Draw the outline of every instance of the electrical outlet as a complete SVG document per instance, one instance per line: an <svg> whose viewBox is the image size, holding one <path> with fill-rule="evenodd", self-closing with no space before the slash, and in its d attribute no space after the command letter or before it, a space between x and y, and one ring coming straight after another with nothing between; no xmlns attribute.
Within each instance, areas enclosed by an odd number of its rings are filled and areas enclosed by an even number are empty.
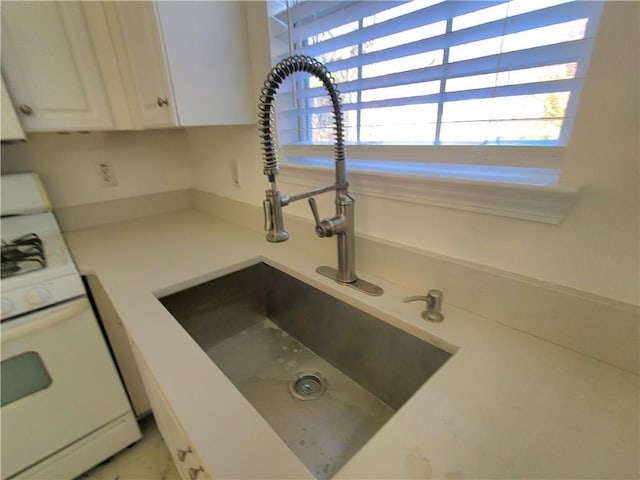
<svg viewBox="0 0 640 480"><path fill-rule="evenodd" d="M231 173L233 184L236 186L240 186L241 181L240 174L240 170L239 165L237 159L232 159L231 162Z"/></svg>
<svg viewBox="0 0 640 480"><path fill-rule="evenodd" d="M97 163L98 179L99 185L104 187L108 186L112 187L117 186L118 183L115 175L115 171L111 162L112 161L102 161Z"/></svg>

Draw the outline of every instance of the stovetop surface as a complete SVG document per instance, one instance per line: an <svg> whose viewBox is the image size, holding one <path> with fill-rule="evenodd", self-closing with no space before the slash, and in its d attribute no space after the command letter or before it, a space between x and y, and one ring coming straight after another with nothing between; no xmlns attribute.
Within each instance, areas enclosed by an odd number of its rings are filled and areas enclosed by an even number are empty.
<svg viewBox="0 0 640 480"><path fill-rule="evenodd" d="M28 215L1 217L2 237L2 292L4 297L6 292L29 285L36 285L66 275L79 275L53 213L48 212Z"/></svg>
<svg viewBox="0 0 640 480"><path fill-rule="evenodd" d="M34 233L29 233L8 241L2 239L1 250L1 269L0 267L1 278L5 278L17 275L19 275L46 268L47 264L43 243L39 236Z"/></svg>

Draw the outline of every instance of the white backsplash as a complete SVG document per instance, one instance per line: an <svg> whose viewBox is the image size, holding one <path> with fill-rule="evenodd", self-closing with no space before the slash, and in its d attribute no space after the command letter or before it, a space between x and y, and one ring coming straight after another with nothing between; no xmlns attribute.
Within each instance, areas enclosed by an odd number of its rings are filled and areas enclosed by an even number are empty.
<svg viewBox="0 0 640 480"><path fill-rule="evenodd" d="M425 295L428 290L435 288L444 291L444 302L471 312L634 373L639 373L638 340L640 333L640 307L569 288L540 281L470 262L465 262L373 238L358 236L356 240L356 266L358 270L414 290L416 294ZM256 231L261 231L261 209L200 191L193 191L194 208ZM316 238L311 221L288 216L284 221L291 236L286 244L297 244L299 248L313 249L314 254L325 256L330 265L335 261L335 240Z"/></svg>
<svg viewBox="0 0 640 480"><path fill-rule="evenodd" d="M101 132L61 134L53 133L28 134L27 142L23 144L2 145L2 173L36 171L40 176L54 207L70 207L190 188L192 180L185 146L183 130L160 130L121 132ZM104 186L99 177L99 162L108 161L112 167L117 181L117 186Z"/></svg>

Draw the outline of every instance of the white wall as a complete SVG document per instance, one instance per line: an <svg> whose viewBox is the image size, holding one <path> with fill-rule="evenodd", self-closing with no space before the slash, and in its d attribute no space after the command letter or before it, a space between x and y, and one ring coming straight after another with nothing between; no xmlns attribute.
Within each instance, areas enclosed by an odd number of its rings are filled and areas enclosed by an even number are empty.
<svg viewBox="0 0 640 480"><path fill-rule="evenodd" d="M33 171L39 172L54 208L67 207L191 188L191 175L185 153L184 130L156 130L140 132L94 132L87 134L74 133L69 135L50 133L29 134L27 143L2 145L2 173ZM107 159L112 163L118 183L115 187L104 187L99 184L97 164Z"/></svg>
<svg viewBox="0 0 640 480"><path fill-rule="evenodd" d="M584 86L580 107L564 162L561 185L583 187L580 200L561 225L549 225L488 215L359 196L357 200L357 232L462 260L477 263L598 294L634 304L639 304L639 160L638 141L639 123L638 34L639 4L635 2L609 2L605 6L588 78ZM256 205L261 203L266 183L262 170L256 127L229 127L222 129L201 128L187 130L187 140L191 148L194 188ZM268 36L263 4L250 2L247 7L256 98L261 83L269 69ZM240 163L242 182L240 188L231 183L230 163L233 158ZM310 217L306 204L300 202L285 208L287 213ZM287 195L300 190L299 186L280 184ZM329 212L329 202L325 199L320 209Z"/></svg>

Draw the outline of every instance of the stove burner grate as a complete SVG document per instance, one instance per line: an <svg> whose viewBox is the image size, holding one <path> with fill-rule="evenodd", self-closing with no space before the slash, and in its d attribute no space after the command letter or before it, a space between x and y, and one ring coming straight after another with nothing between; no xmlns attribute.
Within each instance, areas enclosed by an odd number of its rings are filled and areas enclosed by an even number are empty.
<svg viewBox="0 0 640 480"><path fill-rule="evenodd" d="M2 240L1 251L1 278L18 275L46 268L46 261L43 243L39 237L33 233L28 233L9 242Z"/></svg>

